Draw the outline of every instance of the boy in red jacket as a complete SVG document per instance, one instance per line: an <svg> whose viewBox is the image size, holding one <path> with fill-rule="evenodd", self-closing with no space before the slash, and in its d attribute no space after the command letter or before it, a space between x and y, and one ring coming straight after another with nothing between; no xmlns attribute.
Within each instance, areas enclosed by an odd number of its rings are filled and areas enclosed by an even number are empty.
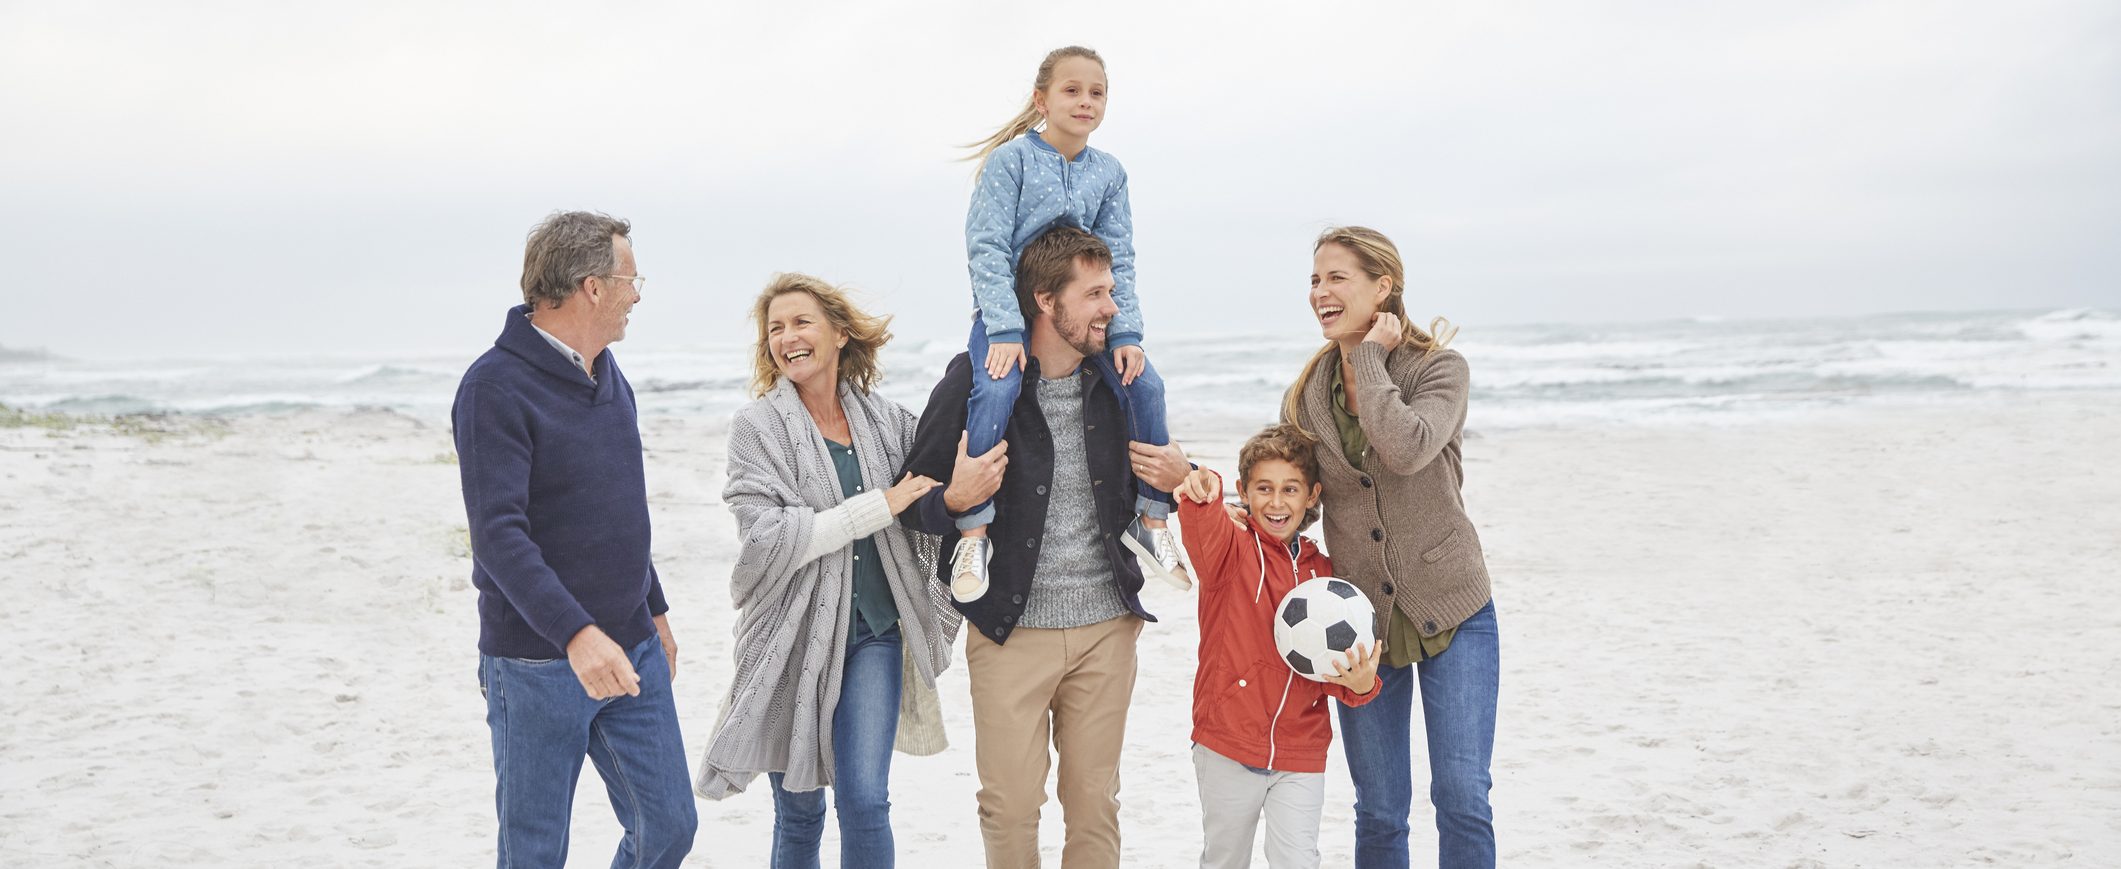
<svg viewBox="0 0 2121 869"><path fill-rule="evenodd" d="M1325 698L1331 696L1348 705L1360 705L1375 697L1379 645L1348 651L1346 666L1336 660L1325 684L1298 677L1278 654L1272 633L1277 603L1300 581L1333 574L1330 560L1300 532L1316 520L1321 487L1315 440L1294 425L1275 425L1249 438L1238 455L1242 497L1250 516L1241 525L1223 510L1221 477L1206 469L1194 470L1175 493L1184 542L1200 586L1199 623L1201 636L1193 702L1193 751L1204 818L1203 867L1247 867L1261 814L1266 818L1268 863L1274 869L1319 866L1318 836L1331 725Z"/></svg>

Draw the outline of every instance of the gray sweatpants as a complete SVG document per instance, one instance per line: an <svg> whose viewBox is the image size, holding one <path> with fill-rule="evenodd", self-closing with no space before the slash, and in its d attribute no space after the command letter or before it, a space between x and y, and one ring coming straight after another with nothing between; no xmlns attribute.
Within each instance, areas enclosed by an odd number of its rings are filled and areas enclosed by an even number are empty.
<svg viewBox="0 0 2121 869"><path fill-rule="evenodd" d="M1201 860L1202 869L1245 869L1250 865L1256 830L1263 813L1266 820L1266 853L1270 869L1316 869L1320 864L1318 841L1324 793L1324 774L1255 770L1196 744L1192 749L1203 815L1204 845Z"/></svg>

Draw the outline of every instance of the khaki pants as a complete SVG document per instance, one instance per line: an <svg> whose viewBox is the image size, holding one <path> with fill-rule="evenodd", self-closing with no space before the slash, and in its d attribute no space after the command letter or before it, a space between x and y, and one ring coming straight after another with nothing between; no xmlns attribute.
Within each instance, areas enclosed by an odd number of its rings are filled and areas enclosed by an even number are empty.
<svg viewBox="0 0 2121 869"><path fill-rule="evenodd" d="M976 760L981 786L976 798L989 869L1039 867L1039 821L1051 759L1047 744L1059 753L1058 790L1066 830L1062 861L1065 869L1104 869L1120 865L1119 766L1126 717L1136 676L1136 645L1143 621L1128 614L1098 624L1066 629L1018 628L1002 646L974 631L968 632L967 659L975 725Z"/></svg>

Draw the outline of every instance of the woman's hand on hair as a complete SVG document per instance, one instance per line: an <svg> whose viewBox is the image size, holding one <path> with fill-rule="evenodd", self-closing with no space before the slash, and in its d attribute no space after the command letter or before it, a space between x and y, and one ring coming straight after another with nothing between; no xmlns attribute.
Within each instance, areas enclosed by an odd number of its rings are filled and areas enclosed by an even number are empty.
<svg viewBox="0 0 2121 869"><path fill-rule="evenodd" d="M1012 368L1023 369L1026 364L1024 344L1020 342L991 343L984 365L991 379L1000 379L1006 376Z"/></svg>
<svg viewBox="0 0 2121 869"><path fill-rule="evenodd" d="M1204 468L1191 471L1173 494L1200 504L1211 504L1219 496L1220 482L1218 477L1210 470Z"/></svg>
<svg viewBox="0 0 2121 869"><path fill-rule="evenodd" d="M914 475L909 472L896 484L886 490L885 495L891 514L897 515L939 485L939 482L928 477Z"/></svg>
<svg viewBox="0 0 2121 869"><path fill-rule="evenodd" d="M1128 345L1113 350L1113 358L1123 385L1131 386L1136 378L1146 370L1146 352L1138 345Z"/></svg>
<svg viewBox="0 0 2121 869"><path fill-rule="evenodd" d="M1388 353L1397 348L1404 340L1404 326L1400 317L1389 312L1378 312L1374 317L1370 328L1363 338L1364 342L1377 343Z"/></svg>

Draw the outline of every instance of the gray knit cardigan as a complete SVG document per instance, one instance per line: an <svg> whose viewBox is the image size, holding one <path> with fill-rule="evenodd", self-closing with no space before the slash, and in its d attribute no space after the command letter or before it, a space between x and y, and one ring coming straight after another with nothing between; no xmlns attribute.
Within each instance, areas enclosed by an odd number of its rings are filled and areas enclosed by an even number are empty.
<svg viewBox="0 0 2121 869"><path fill-rule="evenodd" d="M841 384L840 395L864 481L864 492L844 499L824 438L785 377L768 394L737 411L728 437L728 480L722 499L735 516L742 546L730 580L734 605L742 611L735 633L736 672L694 786L699 795L716 800L741 791L760 772L782 772L789 791L810 791L832 783L831 723L839 696L851 617L852 543L865 537L874 538L900 618L904 682L895 748L917 756L938 753L946 747L934 680L948 665L961 618L933 578L939 540L894 522L883 495L912 445L917 418L889 399Z"/></svg>

